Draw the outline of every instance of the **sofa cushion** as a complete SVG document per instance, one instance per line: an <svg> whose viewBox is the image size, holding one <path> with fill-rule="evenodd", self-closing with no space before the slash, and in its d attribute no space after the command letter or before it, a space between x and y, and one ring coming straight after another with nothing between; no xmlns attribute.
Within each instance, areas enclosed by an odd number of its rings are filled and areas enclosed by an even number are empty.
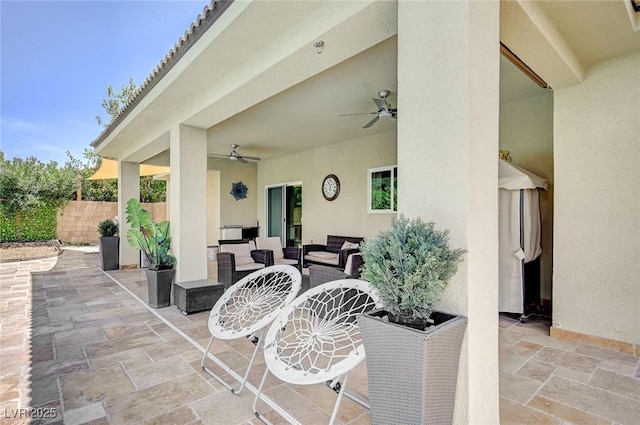
<svg viewBox="0 0 640 425"><path fill-rule="evenodd" d="M309 258L310 257L316 257L322 259L333 259L338 258L338 254L324 251L312 251L308 253Z"/></svg>
<svg viewBox="0 0 640 425"><path fill-rule="evenodd" d="M352 271L353 265L353 256L356 255L362 255L360 254L353 254L349 255L345 264L344 274L350 275Z"/></svg>
<svg viewBox="0 0 640 425"><path fill-rule="evenodd" d="M241 244L222 244L220 247L220 252L224 252L233 253L235 257L235 261L236 267L252 263L255 263L251 256L250 243L243 243Z"/></svg>
<svg viewBox="0 0 640 425"><path fill-rule="evenodd" d="M260 237L256 238L255 242L258 249L263 250L269 250L273 251L274 257L274 261L284 258L284 255L281 243L280 237Z"/></svg>
<svg viewBox="0 0 640 425"><path fill-rule="evenodd" d="M338 254L331 253L319 251L313 251L306 255L304 260L314 261L312 262L317 262L329 265L338 266L339 264L339 258ZM312 255L316 253L318 255Z"/></svg>
<svg viewBox="0 0 640 425"><path fill-rule="evenodd" d="M236 270L239 271L258 270L265 267L265 265L261 263L247 263L249 264L245 264L237 266L236 265Z"/></svg>
<svg viewBox="0 0 640 425"><path fill-rule="evenodd" d="M290 259L283 258L279 259L274 259L275 266L276 265L288 265L297 266L298 264L298 260L294 259Z"/></svg>

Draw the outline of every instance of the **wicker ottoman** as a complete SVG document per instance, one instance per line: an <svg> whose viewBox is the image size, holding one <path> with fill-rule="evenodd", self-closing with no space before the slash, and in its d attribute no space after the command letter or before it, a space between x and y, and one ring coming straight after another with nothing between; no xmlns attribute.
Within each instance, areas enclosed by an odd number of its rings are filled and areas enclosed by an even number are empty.
<svg viewBox="0 0 640 425"><path fill-rule="evenodd" d="M174 302L177 308L182 310L183 314L187 314L204 310L212 309L213 307L224 291L224 284L210 280L209 279L174 283Z"/></svg>

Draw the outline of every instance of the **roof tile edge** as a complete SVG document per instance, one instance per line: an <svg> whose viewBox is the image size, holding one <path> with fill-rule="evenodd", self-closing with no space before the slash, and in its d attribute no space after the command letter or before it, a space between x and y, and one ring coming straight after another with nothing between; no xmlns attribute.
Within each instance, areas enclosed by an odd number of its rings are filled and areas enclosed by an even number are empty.
<svg viewBox="0 0 640 425"><path fill-rule="evenodd" d="M151 90L173 67L181 58L219 18L228 8L232 4L234 0L212 0L211 3L204 7L203 11L183 34L155 68L151 72L128 103L121 109L117 116L113 119L96 139L90 145L95 148L98 147L112 132L120 123Z"/></svg>

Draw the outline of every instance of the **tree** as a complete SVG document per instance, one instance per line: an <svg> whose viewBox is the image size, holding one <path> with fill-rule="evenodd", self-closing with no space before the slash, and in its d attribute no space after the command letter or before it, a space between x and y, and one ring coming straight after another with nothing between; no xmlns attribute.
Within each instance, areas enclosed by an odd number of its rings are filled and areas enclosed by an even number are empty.
<svg viewBox="0 0 640 425"><path fill-rule="evenodd" d="M138 88L131 77L128 84L121 87L120 92L116 93L111 85L107 87L107 98L102 101L102 106L109 116L109 121L105 122L101 116L97 115L96 119L99 125L103 125L106 129L116 118L124 107L128 105L131 100L135 97L138 92Z"/></svg>
<svg viewBox="0 0 640 425"><path fill-rule="evenodd" d="M45 164L34 157L30 157L26 159L16 158L12 160L5 160L4 153L0 150L0 205L4 216L15 217L15 230L18 240L22 240L23 230L23 217L41 207L47 205L54 209L63 205L72 195L75 189L75 174L68 169L59 168L55 160Z"/></svg>
<svg viewBox="0 0 640 425"><path fill-rule="evenodd" d="M26 159L16 158L10 161L4 159L4 153L0 150L0 199L6 212L14 214L20 211L31 210L45 203L60 206L74 194L75 184L75 176L67 170L60 169L55 161L44 164L33 156Z"/></svg>
<svg viewBox="0 0 640 425"><path fill-rule="evenodd" d="M89 149L85 149L83 153L83 159L75 158L69 151L67 154L69 160L65 166L77 174L82 175L82 200L89 201L94 201L117 202L118 196L118 183L117 179L96 180L86 180L96 172L100 165L102 158L93 151ZM150 176L140 177L140 202L166 202L166 182L155 180Z"/></svg>
<svg viewBox="0 0 640 425"><path fill-rule="evenodd" d="M84 165L84 168L93 170L87 173L83 173L83 200L108 201L117 202L117 183L116 179L110 180L89 181L85 180L99 168L101 158L95 152L85 149L83 155L85 158L85 162L75 159L67 152L68 155L75 165ZM99 115L96 118L98 124L107 127L115 120L122 110L137 94L139 90L135 83L133 78L130 78L128 84L121 87L120 91L116 93L111 85L107 89L107 98L102 101L102 106L109 116L109 121L105 122ZM140 177L140 202L162 202L166 201L166 182L154 180L149 176Z"/></svg>
<svg viewBox="0 0 640 425"><path fill-rule="evenodd" d="M118 188L116 179L102 180L86 180L97 171L100 166L102 158L93 150L85 148L82 155L82 159L74 157L71 153L67 151L68 160L65 166L67 168L76 175L80 175L82 179L82 200L89 201L95 201L116 202L117 198Z"/></svg>

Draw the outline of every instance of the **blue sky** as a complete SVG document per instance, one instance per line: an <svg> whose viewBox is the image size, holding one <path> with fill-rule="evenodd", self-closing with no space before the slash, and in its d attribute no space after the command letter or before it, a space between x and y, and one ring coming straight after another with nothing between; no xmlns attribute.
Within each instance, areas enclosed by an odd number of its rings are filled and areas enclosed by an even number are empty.
<svg viewBox="0 0 640 425"><path fill-rule="evenodd" d="M15 1L0 0L0 148L7 159L34 156L43 162L56 161L61 166L67 161L66 150L78 157L102 131L95 118L98 114L108 122L108 116L101 105L110 84L117 91L132 78L139 87L209 2L208 0L156 1L31 1L27 0Z"/></svg>

